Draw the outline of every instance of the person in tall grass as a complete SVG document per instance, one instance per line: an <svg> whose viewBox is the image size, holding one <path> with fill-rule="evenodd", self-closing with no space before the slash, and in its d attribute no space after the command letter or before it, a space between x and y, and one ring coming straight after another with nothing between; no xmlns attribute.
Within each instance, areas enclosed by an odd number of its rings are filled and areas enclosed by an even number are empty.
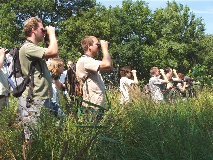
<svg viewBox="0 0 213 160"><path fill-rule="evenodd" d="M63 83L65 83L66 75L67 75L67 71L72 68L73 64L74 64L72 60L68 60L67 63L67 70L64 70L60 77L60 81Z"/></svg>
<svg viewBox="0 0 213 160"><path fill-rule="evenodd" d="M50 74L52 78L52 82L53 98L52 96L50 105L45 105L45 106L48 110L49 108L51 112L60 119L63 117L61 116L65 116L65 114L63 110L62 110L60 106L61 100L61 93L60 95L61 89L65 88L65 84L62 83L59 79L60 75L63 73L64 69L64 63L62 59L58 58L52 58L47 61L47 66L50 72Z"/></svg>
<svg viewBox="0 0 213 160"><path fill-rule="evenodd" d="M0 111L3 107L8 106L9 106L9 100L8 98L9 94L8 90L9 92L9 85L7 79L6 72L6 68L4 66L4 62L6 49L2 48L0 50Z"/></svg>
<svg viewBox="0 0 213 160"><path fill-rule="evenodd" d="M154 102L159 102L164 100L164 98L162 90L162 84L167 84L169 82L165 74L163 69L159 69L158 67L152 67L150 70L151 77L149 81L149 84L151 93L151 97ZM161 75L163 79L160 79Z"/></svg>
<svg viewBox="0 0 213 160"><path fill-rule="evenodd" d="M165 76L167 77L168 83L166 83L162 85L163 87L162 88L162 92L164 96L164 100L167 100L165 101L169 100L170 96L170 93L173 88L173 84L171 80L172 80L173 74L173 69L170 67L166 67L164 70Z"/></svg>
<svg viewBox="0 0 213 160"><path fill-rule="evenodd" d="M57 57L59 57L58 52L58 46L55 33L55 27L51 26L46 26L45 29L40 19L36 17L32 17L25 21L23 31L26 37L26 43L20 48L19 53L19 57L22 71L23 75L27 76L30 70L30 66L34 63L35 68L33 86L28 86L19 99L19 109L21 116L24 128L24 135L26 140L30 140L31 131L30 133L29 126L34 129L38 125L37 120L38 116L40 116L41 110L44 105L47 109L51 104L51 99L53 95L52 88L52 80L46 63L46 59ZM49 37L49 46L46 48L39 46L38 43L42 42L46 33ZM29 90L33 88L31 95L31 99L28 98L29 94Z"/></svg>
<svg viewBox="0 0 213 160"><path fill-rule="evenodd" d="M62 59L58 58L51 58L53 59L49 59L47 63L47 66L51 74L52 80L53 95L52 100L55 103L60 104L61 100L60 90L61 88L65 88L65 84L60 81L59 78L63 72L64 70L64 63Z"/></svg>
<svg viewBox="0 0 213 160"><path fill-rule="evenodd" d="M113 70L113 65L112 60L110 54L108 50L108 42L105 40L100 40L100 43L98 40L95 36L86 36L82 39L81 43L84 53L78 60L76 66L76 74L79 79L83 84L82 86L83 94L83 100L90 102L90 104L88 103L82 103L83 106L89 109L102 112L104 110L100 109L101 108L105 108L105 86L100 72L103 71L109 71ZM101 49L102 51L103 56L102 60L98 60L94 59L95 55L96 57ZM101 107L96 107L91 103L101 106Z"/></svg>
<svg viewBox="0 0 213 160"><path fill-rule="evenodd" d="M66 81L68 76L71 77L72 81L72 85L70 85L71 91L73 96L74 93L72 92L74 92L75 82L74 83L76 76L75 77L76 73L75 75L76 71L76 65L72 60L68 60L67 63L67 70L63 71L63 73L61 75L59 80L63 83L66 84ZM66 90L68 90L67 87L65 91L63 91L63 93L66 97L69 91Z"/></svg>
<svg viewBox="0 0 213 160"><path fill-rule="evenodd" d="M186 96L187 82L185 81L184 80L185 75L182 73L177 73L175 69L174 73L174 77L178 78L177 79L177 83L176 83L174 92L176 96L179 96L185 98Z"/></svg>
<svg viewBox="0 0 213 160"><path fill-rule="evenodd" d="M125 66L121 68L120 75L121 76L120 83L120 91L121 93L120 104L124 105L122 104L130 103L131 101L130 94L130 90L131 90L133 85L138 84L138 78L137 80L136 70L131 70L131 67L129 66Z"/></svg>

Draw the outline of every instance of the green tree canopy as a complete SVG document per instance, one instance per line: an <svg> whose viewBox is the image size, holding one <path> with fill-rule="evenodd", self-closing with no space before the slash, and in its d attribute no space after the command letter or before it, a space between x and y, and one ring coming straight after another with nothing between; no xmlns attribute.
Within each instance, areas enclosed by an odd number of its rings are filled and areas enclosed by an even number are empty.
<svg viewBox="0 0 213 160"><path fill-rule="evenodd" d="M149 77L149 71L152 66L157 66L161 68L172 67L185 74L197 64L207 66L208 73L212 74L212 35L205 35L205 27L200 17L198 18L191 12L189 7L178 4L174 1L168 2L166 7L151 11L148 4L144 1L138 0L133 2L132 0L123 1L122 6L111 7L107 8L104 6L95 3L95 0L76 0L72 1L64 0L21 0L17 1L13 0L6 0L0 3L1 29L0 27L1 41L0 46L10 48L21 44L24 39L22 32L23 24L25 20L32 16L40 17L45 25L54 25L57 30L57 36L59 47L59 53L61 57L66 62L69 58L76 62L81 55L82 51L80 44L82 38L87 35L93 35L100 39L104 39L110 42L109 50L112 57L115 71L107 76L112 80L117 81L119 77L119 68L128 65L137 70L138 78L148 81ZM101 52L96 59L101 59L102 55Z"/></svg>

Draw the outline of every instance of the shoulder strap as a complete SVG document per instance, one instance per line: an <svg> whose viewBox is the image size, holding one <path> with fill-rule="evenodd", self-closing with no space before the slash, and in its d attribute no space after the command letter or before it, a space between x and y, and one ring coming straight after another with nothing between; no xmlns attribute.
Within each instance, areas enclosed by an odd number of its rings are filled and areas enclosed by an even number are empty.
<svg viewBox="0 0 213 160"><path fill-rule="evenodd" d="M33 100L32 101L33 93L34 83L34 79L35 65L36 62L34 60L31 64L31 68L28 74L27 78L29 78L31 76L30 82L29 85L28 94L26 100L28 103L29 104L30 103L31 104Z"/></svg>

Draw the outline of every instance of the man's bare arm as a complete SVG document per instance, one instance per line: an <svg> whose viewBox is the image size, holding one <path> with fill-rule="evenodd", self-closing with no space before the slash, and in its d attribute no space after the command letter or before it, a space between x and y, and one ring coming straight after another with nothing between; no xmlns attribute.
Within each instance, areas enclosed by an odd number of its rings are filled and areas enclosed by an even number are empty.
<svg viewBox="0 0 213 160"><path fill-rule="evenodd" d="M57 40L55 34L55 27L49 26L47 26L46 29L47 29L47 33L49 36L49 44L48 48L44 54L43 57L45 59L54 58L59 57L58 54L58 47Z"/></svg>
<svg viewBox="0 0 213 160"><path fill-rule="evenodd" d="M5 56L5 50L6 49L2 48L0 50L0 71L2 67L3 69L3 64Z"/></svg>
<svg viewBox="0 0 213 160"><path fill-rule="evenodd" d="M102 71L109 71L113 70L113 65L112 60L108 51L108 42L104 40L101 40L100 43L101 43L101 47L103 54L102 62L101 63L99 69Z"/></svg>

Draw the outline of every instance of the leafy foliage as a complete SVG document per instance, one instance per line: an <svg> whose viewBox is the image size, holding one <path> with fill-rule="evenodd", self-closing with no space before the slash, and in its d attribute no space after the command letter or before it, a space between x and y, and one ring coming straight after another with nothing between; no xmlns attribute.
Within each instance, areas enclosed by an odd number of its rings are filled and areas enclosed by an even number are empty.
<svg viewBox="0 0 213 160"><path fill-rule="evenodd" d="M57 33L59 48L59 53L66 63L69 58L76 62L81 55L82 51L80 44L82 38L86 35L94 35L100 39L104 39L110 42L110 48L109 48L115 69L113 73L106 77L115 84L119 84L115 81L119 78L119 71L120 67L128 65L137 70L138 78L143 79L145 83L149 78L149 71L152 66L157 66L161 68L172 67L185 74L197 64L206 65L208 70L208 75L212 75L211 55L212 51L212 35L205 35L205 29L201 18L196 18L187 6L174 2L167 2L167 7L158 9L152 12L149 8L148 3L138 0L134 2L130 0L124 1L121 8L119 6L107 8L99 4L97 5L94 0L77 0L73 1L61 0L42 0L24 1L6 0L0 3L0 14L2 23L0 28L1 38L1 42L0 46L10 48L20 45L25 38L22 33L23 23L29 17L36 16L42 19L44 25L54 25L57 29ZM99 59L103 58L101 52L97 58Z"/></svg>
<svg viewBox="0 0 213 160"><path fill-rule="evenodd" d="M65 0L21 0L18 1L14 0L5 0L4 2L0 2L0 13L1 19L3 23L1 23L1 28L0 32L2 36L0 37L2 38L1 45L3 47L9 48L13 48L13 47L21 44L24 40L25 39L23 33L22 35L22 30L24 23L29 17L34 17L32 16L39 17L43 22L44 26L49 25L54 25L57 29L59 24L60 24L62 20L67 19L73 16L77 16L79 12L85 11L89 9L90 8L94 7L96 1L92 0L77 0L73 1Z"/></svg>

